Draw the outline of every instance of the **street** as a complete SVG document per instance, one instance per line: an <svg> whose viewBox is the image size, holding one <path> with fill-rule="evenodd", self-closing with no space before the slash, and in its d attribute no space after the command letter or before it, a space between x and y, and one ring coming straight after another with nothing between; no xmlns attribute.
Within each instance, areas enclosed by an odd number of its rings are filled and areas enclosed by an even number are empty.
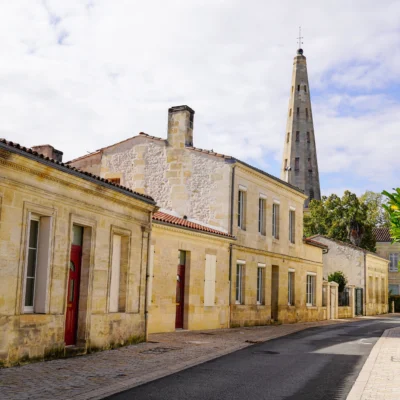
<svg viewBox="0 0 400 400"><path fill-rule="evenodd" d="M272 400L287 399L300 400L345 399L358 375L373 346L385 330L400 326L400 317L389 317L385 319L370 319L338 325L312 328L263 343L254 345L244 349L158 380L109 397L110 400L171 399L191 399L195 400L254 399Z"/></svg>

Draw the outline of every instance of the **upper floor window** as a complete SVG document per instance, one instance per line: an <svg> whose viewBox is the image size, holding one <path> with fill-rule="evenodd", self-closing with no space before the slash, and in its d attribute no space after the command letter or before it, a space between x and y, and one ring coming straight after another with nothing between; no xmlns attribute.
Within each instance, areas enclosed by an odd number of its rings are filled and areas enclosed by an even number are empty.
<svg viewBox="0 0 400 400"><path fill-rule="evenodd" d="M292 114L292 110L290 107L289 112L289 116L290 118Z"/></svg>
<svg viewBox="0 0 400 400"><path fill-rule="evenodd" d="M314 199L314 190L312 189L310 189L309 193L309 197L310 201Z"/></svg>
<svg viewBox="0 0 400 400"><path fill-rule="evenodd" d="M307 92L307 87L308 86L304 85L304 91Z"/></svg>
<svg viewBox="0 0 400 400"><path fill-rule="evenodd" d="M299 171L300 167L299 169L299 157L296 157L295 160L295 171Z"/></svg>
<svg viewBox="0 0 400 400"><path fill-rule="evenodd" d="M294 210L290 210L289 213L289 241L294 244L295 242L295 212Z"/></svg>
<svg viewBox="0 0 400 400"><path fill-rule="evenodd" d="M246 192L243 190L239 190L238 195L238 227L244 230L245 228L245 208L246 196Z"/></svg>
<svg viewBox="0 0 400 400"><path fill-rule="evenodd" d="M120 178L106 178L109 182L114 183L119 185L120 183Z"/></svg>
<svg viewBox="0 0 400 400"><path fill-rule="evenodd" d="M300 113L300 109L301 108L297 107L297 112L296 110L297 115L298 117Z"/></svg>
<svg viewBox="0 0 400 400"><path fill-rule="evenodd" d="M259 200L259 206L258 225L258 232L263 235L267 234L266 233L265 224L266 226L265 219L266 203L266 199L260 197Z"/></svg>
<svg viewBox="0 0 400 400"><path fill-rule="evenodd" d="M398 253L393 253L389 254L389 261L390 259L389 270L391 272L398 272Z"/></svg>
<svg viewBox="0 0 400 400"><path fill-rule="evenodd" d="M273 238L278 239L279 239L279 204L275 203L273 204L272 215L272 234Z"/></svg>
<svg viewBox="0 0 400 400"><path fill-rule="evenodd" d="M310 132L307 132L307 143L310 143Z"/></svg>
<svg viewBox="0 0 400 400"><path fill-rule="evenodd" d="M305 109L306 119L308 119L308 108Z"/></svg>
<svg viewBox="0 0 400 400"><path fill-rule="evenodd" d="M49 261L50 255L50 243L51 217L31 215L29 221L28 240L26 252L26 259L24 297L23 302L25 312L46 313L46 301L48 281L48 270L50 265Z"/></svg>
<svg viewBox="0 0 400 400"><path fill-rule="evenodd" d="M296 142L299 142L300 140L300 132L298 131L296 131Z"/></svg>
<svg viewBox="0 0 400 400"><path fill-rule="evenodd" d="M298 91L300 91L300 85L298 85L297 88Z"/></svg>
<svg viewBox="0 0 400 400"><path fill-rule="evenodd" d="M288 167L287 163L287 159L285 159L284 162L284 169L286 172L287 169L287 165Z"/></svg>

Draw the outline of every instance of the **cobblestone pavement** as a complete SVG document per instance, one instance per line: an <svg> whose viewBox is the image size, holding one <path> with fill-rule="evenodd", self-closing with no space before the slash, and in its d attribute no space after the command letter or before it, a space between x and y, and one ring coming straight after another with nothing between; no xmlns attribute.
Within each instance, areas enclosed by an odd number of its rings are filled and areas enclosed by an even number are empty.
<svg viewBox="0 0 400 400"><path fill-rule="evenodd" d="M386 330L382 336L375 345L363 367L354 385L346 400L400 400L400 327Z"/></svg>
<svg viewBox="0 0 400 400"><path fill-rule="evenodd" d="M33 399L73 399L77 400L100 399L104 397L173 373L243 348L255 343L268 340L309 328L353 321L359 319L326 321L285 325L200 331L182 331L150 335L149 342L72 358L35 363L19 367L0 369L0 399L14 400ZM396 365L395 361L390 363Z"/></svg>

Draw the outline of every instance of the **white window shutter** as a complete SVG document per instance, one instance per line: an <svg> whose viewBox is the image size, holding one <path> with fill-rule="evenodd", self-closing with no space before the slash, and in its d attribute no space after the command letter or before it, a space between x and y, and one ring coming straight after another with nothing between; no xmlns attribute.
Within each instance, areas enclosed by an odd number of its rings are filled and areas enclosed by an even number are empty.
<svg viewBox="0 0 400 400"><path fill-rule="evenodd" d="M204 306L215 306L215 289L216 267L216 256L214 255L206 254L205 270L204 293Z"/></svg>

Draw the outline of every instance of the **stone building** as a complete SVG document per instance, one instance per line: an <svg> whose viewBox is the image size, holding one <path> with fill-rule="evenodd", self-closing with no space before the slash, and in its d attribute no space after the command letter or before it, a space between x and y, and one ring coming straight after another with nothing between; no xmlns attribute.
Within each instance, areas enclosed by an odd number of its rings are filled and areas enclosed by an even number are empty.
<svg viewBox="0 0 400 400"><path fill-rule="evenodd" d="M145 339L145 285L149 236L152 214L157 209L152 198L62 163L61 159L62 153L55 151L50 145L40 148L41 154L4 140L0 140L0 325L0 364L9 365L31 359L40 359L62 356L66 353L80 353L117 346Z"/></svg>
<svg viewBox="0 0 400 400"><path fill-rule="evenodd" d="M231 235L163 212L157 212L153 217L151 244L151 251L149 259L149 332L166 332L178 329L208 329L229 328L229 248L234 239Z"/></svg>
<svg viewBox="0 0 400 400"><path fill-rule="evenodd" d="M376 239L376 250L377 254L386 259L389 260L388 277L388 288L390 292L394 295L400 295L400 278L399 263L400 247L400 243L392 243L392 239L390 235L390 231L389 228L374 228L373 232Z"/></svg>
<svg viewBox="0 0 400 400"><path fill-rule="evenodd" d="M308 78L306 58L303 54L303 50L299 49L293 63L292 83L291 88L284 145L284 148L281 171L281 179L303 190L307 197L304 206L308 207L309 201L313 199L320 200L321 198L315 136L311 104L310 89Z"/></svg>
<svg viewBox="0 0 400 400"><path fill-rule="evenodd" d="M329 250L323 256L323 276L326 280L329 274L339 271L344 273L348 281L348 285L355 288L355 293L352 300L357 303L349 305L355 309L355 314L370 315L382 314L388 312L388 261L375 253L370 252L357 246L321 235L315 235L310 238L328 246Z"/></svg>
<svg viewBox="0 0 400 400"><path fill-rule="evenodd" d="M194 223L199 223L229 234L238 238L231 246L228 277L231 326L265 324L272 320L293 321L318 320L323 318L322 299L322 249L314 244L303 242L303 206L307 196L295 186L230 156L194 147L193 142L194 112L188 105L169 108L167 140L143 133L71 161L70 165L99 175L151 196L156 200L162 211L168 212Z"/></svg>

